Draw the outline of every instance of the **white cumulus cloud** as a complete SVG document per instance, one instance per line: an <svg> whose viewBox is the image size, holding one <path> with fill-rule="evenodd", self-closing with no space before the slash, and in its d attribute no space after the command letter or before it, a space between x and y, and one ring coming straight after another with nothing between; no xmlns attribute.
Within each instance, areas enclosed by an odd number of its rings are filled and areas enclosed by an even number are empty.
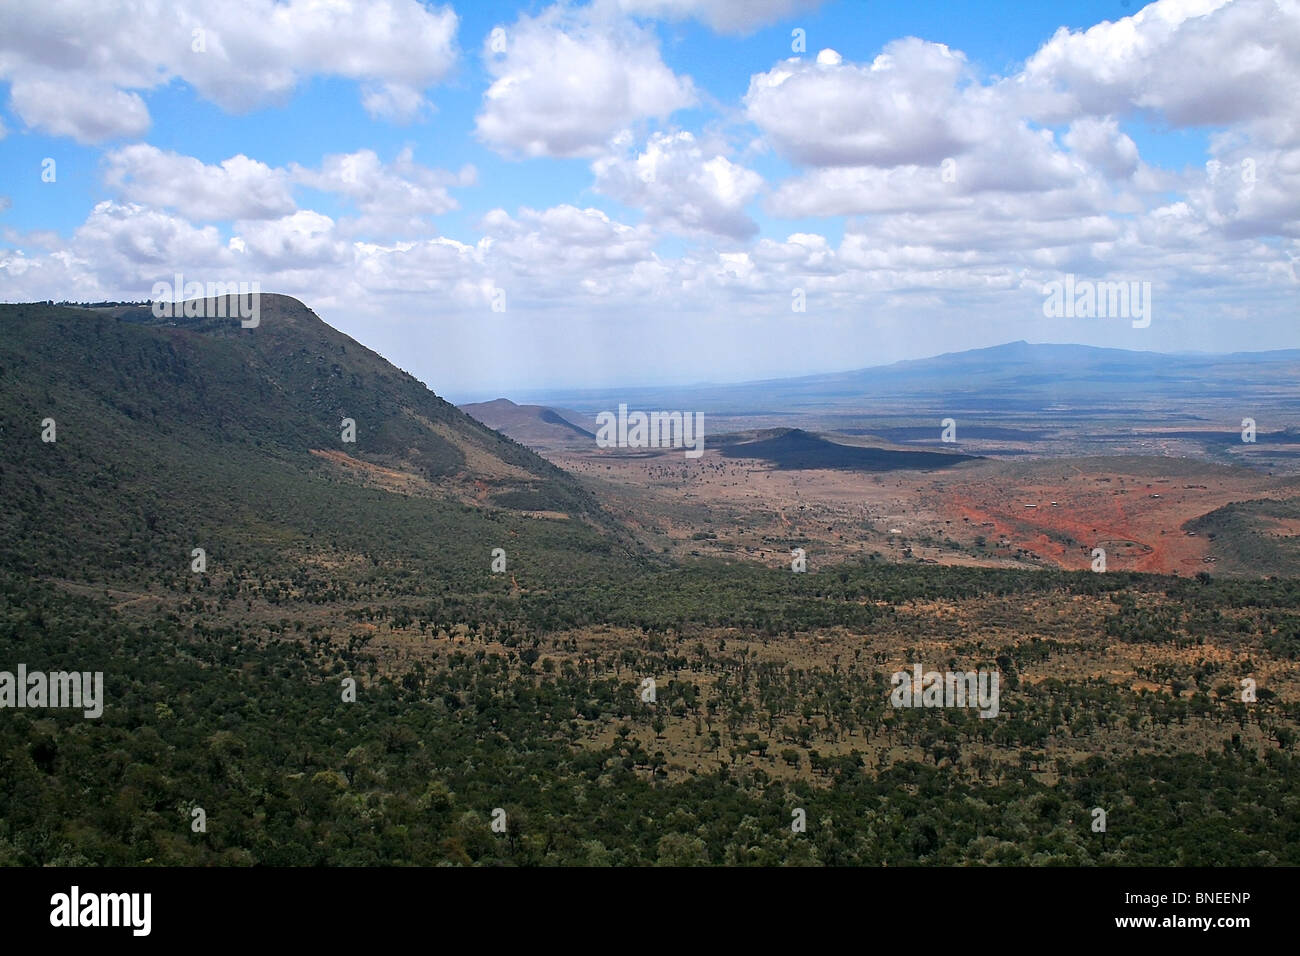
<svg viewBox="0 0 1300 956"><path fill-rule="evenodd" d="M142 135L150 125L149 110L140 94L178 79L227 111L239 112L286 99L302 81L313 76L341 76L366 84L365 105L374 115L410 119L424 103L423 91L445 77L455 63L458 19L451 7L432 7L415 0L131 0L105 4L96 0L44 0L38 3L0 4L0 79L10 83L10 107L30 128L88 143Z"/></svg>
<svg viewBox="0 0 1300 956"><path fill-rule="evenodd" d="M640 153L625 152L602 157L592 164L597 190L624 203L644 209L649 221L683 233L704 232L741 239L757 233L758 226L747 214L744 207L757 194L763 183L761 176L721 155L704 150L691 132L681 131L674 133L655 133Z"/></svg>
<svg viewBox="0 0 1300 956"><path fill-rule="evenodd" d="M613 134L632 123L652 118L665 118L676 110L693 105L698 97L691 79L677 76L662 60L654 34L622 19L601 19L593 9L574 10L557 5L534 17L524 15L505 31L505 52L494 51L489 37L483 52L493 82L485 93L476 124L478 138L498 151L533 156L591 156L597 154Z"/></svg>
<svg viewBox="0 0 1300 956"><path fill-rule="evenodd" d="M296 209L287 174L240 154L213 165L206 164L195 158L163 150L140 142L111 151L104 158L106 183L128 201L175 210L188 218L205 221L279 218Z"/></svg>
<svg viewBox="0 0 1300 956"><path fill-rule="evenodd" d="M747 117L761 129L780 152L798 162L818 166L897 165L907 163L936 163L971 146L977 132L958 85L968 70L964 55L941 44L909 38L891 42L871 64L844 63L838 55L820 54L814 62L795 57L780 63L770 71L752 76L744 101Z"/></svg>

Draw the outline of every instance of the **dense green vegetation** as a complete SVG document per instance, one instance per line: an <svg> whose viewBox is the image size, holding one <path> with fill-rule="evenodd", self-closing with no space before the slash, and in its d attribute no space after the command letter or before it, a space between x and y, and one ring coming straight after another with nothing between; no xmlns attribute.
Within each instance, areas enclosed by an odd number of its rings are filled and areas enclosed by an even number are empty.
<svg viewBox="0 0 1300 956"><path fill-rule="evenodd" d="M591 725L639 726L654 719L636 694L636 667L617 676L611 665L538 667L527 638L505 657L467 648L436 656L397 678L370 678L376 663L361 639L339 647L313 637L236 624L205 624L203 614L135 620L93 597L80 598L8 575L0 608L0 660L106 672L109 703L98 722L60 711L6 712L0 724L0 860L18 864L623 863L843 864L996 863L1250 864L1300 862L1300 770L1290 749L1206 748L1204 752L1058 761L1059 780L1042 780L1043 741L1073 721L1159 723L1189 720L1189 709L1217 710L1206 696L1185 705L1162 694L1132 699L1103 686L1055 685L1018 697L1007 720L984 721L961 712L890 712L882 675L807 673L744 666L743 653L691 650L690 640L664 635L662 653L637 654L637 668L682 668L657 702L676 721L710 711L725 725L729 708L755 690L773 710L810 701L845 733L887 721L939 751L933 763L907 761L877 767L870 753L813 763L817 781L778 781L761 770L719 768L680 783L666 783L662 759L627 737L610 746L580 746ZM1027 756L1018 767L947 759L980 738ZM732 682L707 702L690 693L692 668L728 671ZM1093 806L1110 808L1106 840L1088 829ZM357 703L343 703L339 686L347 674L363 678ZM494 834L488 823L497 806L507 811L507 832ZM807 810L808 832L791 833L792 809ZM207 833L190 832L193 807L207 812ZM692 630L707 614L683 605ZM741 589L735 581L717 585L723 594Z"/></svg>
<svg viewBox="0 0 1300 956"><path fill-rule="evenodd" d="M1300 500L1258 499L1232 503L1217 509L1188 524L1188 529L1210 537L1214 544L1214 553L1225 570L1246 574L1259 567L1273 568L1290 576L1300 576L1300 537L1284 526L1300 521Z"/></svg>
<svg viewBox="0 0 1300 956"><path fill-rule="evenodd" d="M257 329L242 329L234 319L157 320L155 325L116 319L91 311L41 305L0 306L0 478L17 498L5 512L5 537L37 538L40 553L59 542L39 537L60 527L68 504L90 513L78 544L83 551L139 535L194 535L205 516L225 524L254 520L300 496L306 508L317 508L318 483L338 477L312 450L344 453L360 461L399 470L432 483L476 480L491 494L526 493L530 509L560 511L600 521L599 507L569 476L520 445L484 427L369 350L325 325L295 300L264 295ZM56 422L57 442L41 442L43 420ZM356 442L342 442L342 419L356 422ZM471 455L494 465L487 473L466 462Z"/></svg>

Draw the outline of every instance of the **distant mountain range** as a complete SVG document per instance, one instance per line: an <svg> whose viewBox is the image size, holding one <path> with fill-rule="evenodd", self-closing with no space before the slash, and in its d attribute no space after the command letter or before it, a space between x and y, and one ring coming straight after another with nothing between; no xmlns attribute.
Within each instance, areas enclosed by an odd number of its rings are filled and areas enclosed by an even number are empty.
<svg viewBox="0 0 1300 956"><path fill-rule="evenodd" d="M589 415L623 401L637 408L664 407L728 415L764 412L782 416L804 412L847 410L867 404L876 409L919 409L982 415L1058 408L1096 412L1131 410L1136 402L1163 404L1171 408L1242 406L1300 411L1300 349L1215 355L1158 353L1075 345L1035 344L1020 342L847 371L725 385L545 392L531 397L551 406L562 404Z"/></svg>
<svg viewBox="0 0 1300 956"><path fill-rule="evenodd" d="M998 346L959 352L852 371L756 383L793 392L810 390L815 393L846 386L867 393L899 390L965 392L1010 391L1058 396L1092 395L1120 384L1153 392L1185 392L1203 395L1207 385L1227 394L1234 394L1234 383L1261 384L1285 382L1287 375L1300 369L1300 349L1218 355L1161 353L1075 345L1033 344L1021 341Z"/></svg>

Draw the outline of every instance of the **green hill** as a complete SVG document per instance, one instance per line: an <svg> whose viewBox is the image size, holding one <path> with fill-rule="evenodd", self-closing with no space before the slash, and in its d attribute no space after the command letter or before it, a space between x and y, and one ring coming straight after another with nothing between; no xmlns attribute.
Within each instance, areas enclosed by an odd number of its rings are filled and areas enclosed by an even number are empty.
<svg viewBox="0 0 1300 956"><path fill-rule="evenodd" d="M286 555L312 551L405 554L446 572L467 563L486 571L489 551L515 536L541 550L553 547L583 555L615 548L616 530L589 495L562 470L463 413L411 376L325 323L295 298L264 294L259 327L244 330L237 319L155 319L146 309L105 311L39 304L0 306L0 474L7 502L0 523L0 554L11 567L62 578L105 580L187 567L194 546L248 562L270 550ZM343 441L343 419L355 421L355 442ZM54 442L41 440L46 419L55 421Z"/></svg>

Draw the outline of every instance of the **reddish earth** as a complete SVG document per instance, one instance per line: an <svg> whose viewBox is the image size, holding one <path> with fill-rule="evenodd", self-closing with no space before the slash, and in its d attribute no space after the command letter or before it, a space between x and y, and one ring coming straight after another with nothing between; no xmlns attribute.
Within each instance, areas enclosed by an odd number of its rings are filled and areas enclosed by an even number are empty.
<svg viewBox="0 0 1300 956"><path fill-rule="evenodd" d="M1093 547L1106 549L1109 566L1115 566L1116 557L1124 558L1125 569L1155 572L1172 572L1178 565L1201 564L1208 550L1205 539L1186 536L1177 526L1198 514L1181 515L1170 509L1124 509L1118 500L1099 507L1053 507L1049 504L1032 510L1020 507L1032 516L1021 517L1002 504L976 501L971 495L953 495L953 505L961 517L975 523L993 521L992 531L1009 542L1010 547L1030 551L1040 558L1064 568L1080 569L1091 566ZM1060 539L1063 535L1073 539L1079 544L1068 546Z"/></svg>
<svg viewBox="0 0 1300 956"><path fill-rule="evenodd" d="M551 454L553 461L590 483L602 502L659 550L740 557L777 563L786 561L793 542L806 549L811 563L877 553L888 560L1023 567L1046 564L1067 569L1089 569L1094 547L1106 550L1107 569L1188 574L1211 567L1209 539L1187 534L1187 523L1230 502L1295 495L1294 484L1244 469L1167 457L1087 458L973 462L942 472L899 471L880 474L829 470L777 470L760 461L721 458L711 449L699 460L639 458L608 454ZM1278 533L1294 533L1288 522L1279 522Z"/></svg>
<svg viewBox="0 0 1300 956"><path fill-rule="evenodd" d="M1108 569L1178 574L1202 567L1211 550L1207 538L1187 533L1187 523L1230 502L1289 494L1265 476L1219 469L1208 474L1160 477L1160 458L1136 463L1129 459L1125 470L1100 470L1098 460L1088 461L1086 471L1069 462L1043 463L1032 470L1040 472L1013 483L993 479L997 473L973 468L951 483L936 499L949 502L947 510L968 526L993 525L980 530L990 541L1006 539L1010 548L1028 551L1038 558L1064 568L1083 569L1091 565L1093 547L1106 550Z"/></svg>

